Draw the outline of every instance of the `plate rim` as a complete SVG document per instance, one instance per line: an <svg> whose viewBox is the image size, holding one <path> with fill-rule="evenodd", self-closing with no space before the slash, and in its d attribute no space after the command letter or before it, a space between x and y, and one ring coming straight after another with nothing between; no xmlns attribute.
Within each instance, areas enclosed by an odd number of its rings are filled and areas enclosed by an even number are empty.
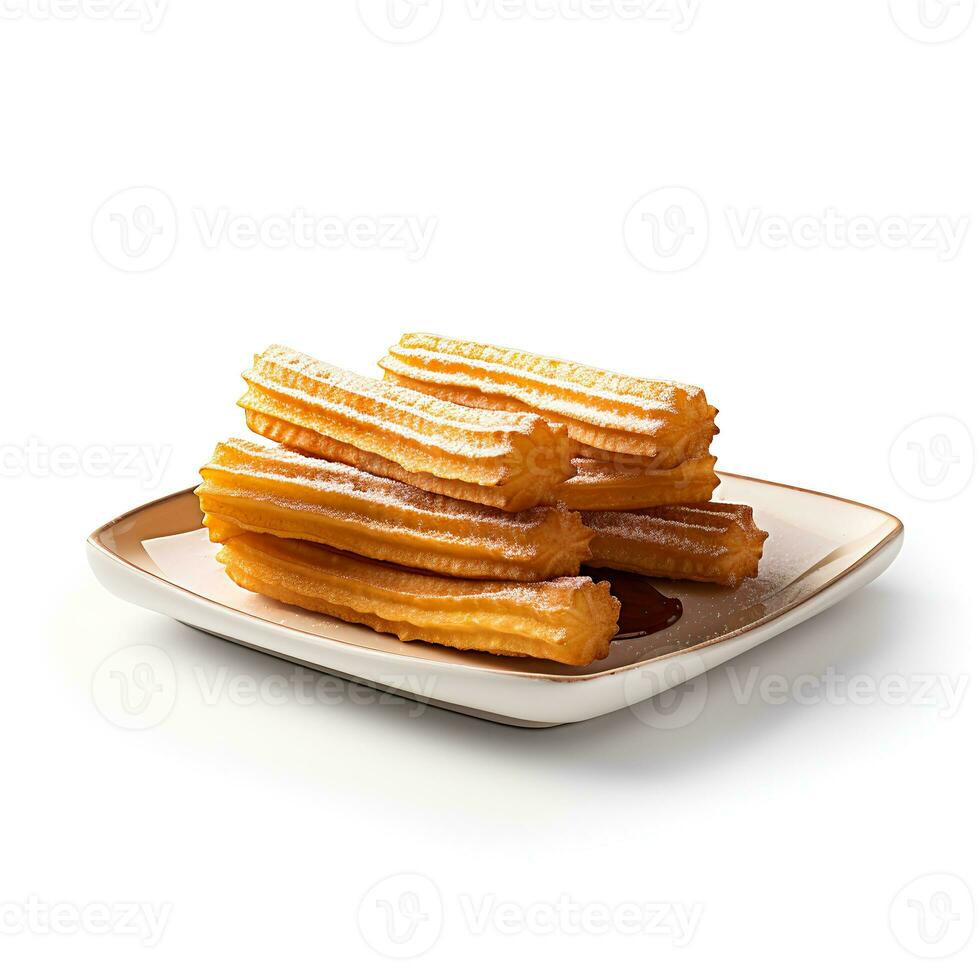
<svg viewBox="0 0 980 980"><path fill-rule="evenodd" d="M837 495L778 482L724 471L717 471L718 475L828 499L867 510L883 517L893 525L880 541L856 560L811 593L749 624L727 633L649 660L636 662L585 675L557 675L526 671L507 671L506 676L561 683L570 683L597 680L639 668L653 661L660 662L699 651L723 642L728 642L764 626L788 614L805 603L811 602L838 582L852 574L904 533L904 524L897 516L880 508ZM104 545L99 538L116 525L153 506L193 493L195 485L178 490L136 506L102 524L87 536L86 544L102 555L144 578L180 592L199 602L214 606L228 613L331 644L385 657L402 655L345 640L332 639L311 631L275 623L253 613L243 611L202 595L139 566ZM500 677L503 672L478 664L463 664L440 661L425 661L421 658L411 657L417 662L438 664L439 669L482 672Z"/></svg>

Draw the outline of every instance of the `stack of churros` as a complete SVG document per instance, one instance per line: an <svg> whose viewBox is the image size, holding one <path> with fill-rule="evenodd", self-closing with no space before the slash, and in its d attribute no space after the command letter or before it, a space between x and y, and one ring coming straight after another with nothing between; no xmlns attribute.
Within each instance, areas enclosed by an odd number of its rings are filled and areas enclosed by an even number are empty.
<svg viewBox="0 0 980 980"><path fill-rule="evenodd" d="M620 603L600 569L733 587L757 573L766 534L755 525L749 506L710 502L719 481L710 449L716 412L698 387L636 378L504 348L422 334L408 334L380 361L385 379L365 378L281 346L268 347L243 376L249 388L240 400L248 427L273 445L233 439L218 444L197 491L210 539L223 545L218 557L232 580L247 590L400 637L503 655L540 658L580 667L607 656L618 627Z"/></svg>

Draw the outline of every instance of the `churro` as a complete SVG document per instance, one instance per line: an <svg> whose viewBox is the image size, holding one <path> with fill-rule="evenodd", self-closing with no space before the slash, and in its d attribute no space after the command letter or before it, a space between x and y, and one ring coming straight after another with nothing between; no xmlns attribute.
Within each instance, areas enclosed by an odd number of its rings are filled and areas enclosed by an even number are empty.
<svg viewBox="0 0 980 980"><path fill-rule="evenodd" d="M714 471L715 457L706 455L683 463L671 469L656 469L649 460L633 457L622 457L600 460L579 457L573 460L577 474L558 487L558 500L568 508L580 511L607 510L630 510L660 506L671 503L697 503L709 500L720 481Z"/></svg>
<svg viewBox="0 0 980 980"><path fill-rule="evenodd" d="M608 584L581 577L568 577L540 583L520 584L492 581L457 580L393 567L314 544L249 532L229 539L218 555L229 576L241 587L277 600L397 635L402 641L422 640L461 649L516 656L535 657L581 667L608 655L610 641L617 629L619 602L611 596Z"/></svg>
<svg viewBox="0 0 980 980"><path fill-rule="evenodd" d="M735 586L745 578L756 577L767 533L759 529L753 519L751 506L708 501L691 505L678 504L627 512L597 511L583 513L584 524L596 533L590 544L592 555L588 565L618 569L653 577L699 581Z"/></svg>
<svg viewBox="0 0 980 980"><path fill-rule="evenodd" d="M590 456L592 449L641 456L654 460L660 468L668 469L705 454L717 429L714 423L715 411L700 388L676 383L636 378L569 362L500 347L418 333L405 334L379 363L390 379L415 390L480 409L530 410L553 422L566 425L579 456Z"/></svg>
<svg viewBox="0 0 980 980"><path fill-rule="evenodd" d="M218 444L211 461L200 470L204 483L196 490L212 540L220 543L246 531L265 532L279 537L303 539L367 557L457 577L533 581L578 574L580 562L588 557L590 536L577 513L541 506L516 514L445 497L342 464L303 456L278 447L265 447L244 440L232 439Z"/></svg>
<svg viewBox="0 0 980 980"><path fill-rule="evenodd" d="M556 486L572 474L570 443L565 429L528 412L503 412L457 405L386 381L361 377L281 346L272 346L255 358L253 367L242 375L250 387L240 401L250 429L300 452L343 463L426 490L515 512L554 500Z"/></svg>

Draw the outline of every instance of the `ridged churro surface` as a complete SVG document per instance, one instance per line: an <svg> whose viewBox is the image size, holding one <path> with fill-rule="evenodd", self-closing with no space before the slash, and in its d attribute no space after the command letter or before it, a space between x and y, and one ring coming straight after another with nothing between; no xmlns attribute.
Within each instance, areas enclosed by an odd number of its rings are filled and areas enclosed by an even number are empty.
<svg viewBox="0 0 980 980"><path fill-rule="evenodd" d="M750 506L737 504L709 502L689 505L678 504L627 512L597 511L582 513L584 523L596 533L590 545L593 554L588 565L626 570L648 576L708 582L734 586L745 578L756 576L767 534L755 524Z"/></svg>
<svg viewBox="0 0 980 980"><path fill-rule="evenodd" d="M553 501L556 486L572 473L570 444L565 429L528 412L501 412L458 405L382 380L366 378L332 366L285 347L272 346L255 358L253 367L242 375L250 387L238 403L245 411L250 429L297 450L342 462L436 492L514 511Z"/></svg>
<svg viewBox="0 0 980 980"><path fill-rule="evenodd" d="M636 457L620 457L601 460L580 457L573 460L577 474L558 488L558 500L570 509L583 511L604 510L630 510L660 506L671 503L697 503L709 500L720 481L714 471L716 457L703 456L667 470L655 468L650 461Z"/></svg>
<svg viewBox="0 0 980 980"><path fill-rule="evenodd" d="M308 540L367 557L457 577L533 581L578 574L580 562L589 556L589 533L576 513L542 506L516 514L445 497L339 463L306 457L278 447L267 447L233 438L218 445L211 461L200 470L204 483L196 490L213 541L222 541L247 531L264 532L281 537Z"/></svg>
<svg viewBox="0 0 980 980"><path fill-rule="evenodd" d="M418 333L405 334L379 363L390 379L415 390L478 408L534 411L549 420L566 425L571 439L585 447L652 458L662 468L669 468L706 453L716 429L714 419L716 412L700 388L676 383L636 378L574 363L490 345Z"/></svg>
<svg viewBox="0 0 980 980"><path fill-rule="evenodd" d="M278 600L398 636L402 640L423 640L460 649L539 658L580 666L606 656L618 623L619 602L610 595L608 584L579 577L524 584L454 579L396 568L301 541L286 540L262 534L248 533L229 539L217 556L232 579L241 587Z"/></svg>

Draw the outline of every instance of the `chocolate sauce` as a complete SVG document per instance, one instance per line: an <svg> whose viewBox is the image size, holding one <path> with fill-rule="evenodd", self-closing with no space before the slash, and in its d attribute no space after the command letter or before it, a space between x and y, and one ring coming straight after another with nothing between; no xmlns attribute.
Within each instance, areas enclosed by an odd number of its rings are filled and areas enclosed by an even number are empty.
<svg viewBox="0 0 980 980"><path fill-rule="evenodd" d="M612 594L620 601L619 631L613 639L628 639L640 637L661 631L677 622L683 613L683 606L679 599L666 596L654 587L650 579L635 574L611 570L593 573L594 580L609 582Z"/></svg>

